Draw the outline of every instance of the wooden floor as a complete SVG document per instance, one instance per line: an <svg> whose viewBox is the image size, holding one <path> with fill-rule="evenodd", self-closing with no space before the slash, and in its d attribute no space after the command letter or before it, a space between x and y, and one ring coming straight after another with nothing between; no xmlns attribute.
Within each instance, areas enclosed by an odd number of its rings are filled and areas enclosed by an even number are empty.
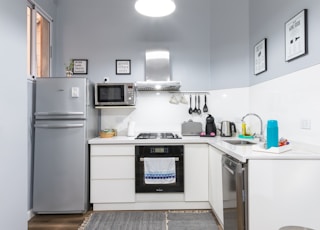
<svg viewBox="0 0 320 230"><path fill-rule="evenodd" d="M88 212L84 214L78 214L56 215L37 215L30 219L28 223L28 229L31 230L76 230L80 227L84 220L88 215L90 215L91 211Z"/></svg>

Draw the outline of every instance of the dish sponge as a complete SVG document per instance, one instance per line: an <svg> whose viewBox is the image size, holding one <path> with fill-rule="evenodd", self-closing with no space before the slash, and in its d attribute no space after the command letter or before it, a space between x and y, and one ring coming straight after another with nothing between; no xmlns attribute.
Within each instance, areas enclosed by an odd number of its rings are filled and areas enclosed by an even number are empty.
<svg viewBox="0 0 320 230"><path fill-rule="evenodd" d="M239 134L238 136L239 138L250 139L254 139L254 136L250 135L245 135Z"/></svg>

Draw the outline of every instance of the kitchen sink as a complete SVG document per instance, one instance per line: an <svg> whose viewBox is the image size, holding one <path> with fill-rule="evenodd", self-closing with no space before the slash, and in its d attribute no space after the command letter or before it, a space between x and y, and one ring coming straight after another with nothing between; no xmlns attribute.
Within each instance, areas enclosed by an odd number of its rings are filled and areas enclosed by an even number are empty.
<svg viewBox="0 0 320 230"><path fill-rule="evenodd" d="M252 145L257 144L257 143L249 141L243 140L223 140L224 142L234 145Z"/></svg>

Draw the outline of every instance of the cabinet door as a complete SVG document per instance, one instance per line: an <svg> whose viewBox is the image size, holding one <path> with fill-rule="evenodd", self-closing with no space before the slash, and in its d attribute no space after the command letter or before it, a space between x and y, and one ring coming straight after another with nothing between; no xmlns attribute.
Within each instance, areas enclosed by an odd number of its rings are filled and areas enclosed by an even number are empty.
<svg viewBox="0 0 320 230"><path fill-rule="evenodd" d="M219 150L211 146L209 148L209 202L220 224L223 224L223 200L222 181L222 172L221 159L223 154L224 153Z"/></svg>
<svg viewBox="0 0 320 230"><path fill-rule="evenodd" d="M301 226L319 230L320 226L319 216L320 210L320 201L319 197L320 191L320 185L319 181L320 171L320 160L249 160L248 176L249 208L249 229L257 229L262 230L279 229L280 227L292 225Z"/></svg>
<svg viewBox="0 0 320 230"><path fill-rule="evenodd" d="M184 165L185 195L185 201L208 201L208 144L185 144Z"/></svg>
<svg viewBox="0 0 320 230"><path fill-rule="evenodd" d="M135 177L135 165L134 156L92 156L91 159L91 180L94 179L134 179Z"/></svg>
<svg viewBox="0 0 320 230"><path fill-rule="evenodd" d="M135 202L135 173L134 150L134 145L91 145L91 166L90 173L91 171L90 200L91 203L104 203Z"/></svg>
<svg viewBox="0 0 320 230"><path fill-rule="evenodd" d="M115 203L130 202L134 202L135 200L135 183L134 179L128 180L95 180L91 181L91 193L90 202L93 203Z"/></svg>
<svg viewBox="0 0 320 230"><path fill-rule="evenodd" d="M135 152L134 145L90 145L91 155L92 156L108 155L109 156L125 156L129 155L130 156L134 156L135 154Z"/></svg>

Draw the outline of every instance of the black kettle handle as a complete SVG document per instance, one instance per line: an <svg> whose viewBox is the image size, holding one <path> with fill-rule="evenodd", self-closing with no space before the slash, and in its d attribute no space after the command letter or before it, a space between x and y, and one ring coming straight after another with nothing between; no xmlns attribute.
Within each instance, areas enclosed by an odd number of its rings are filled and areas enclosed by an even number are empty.
<svg viewBox="0 0 320 230"><path fill-rule="evenodd" d="M234 122L231 122L231 127L233 127L233 131L236 132L238 132L236 130L236 126Z"/></svg>

